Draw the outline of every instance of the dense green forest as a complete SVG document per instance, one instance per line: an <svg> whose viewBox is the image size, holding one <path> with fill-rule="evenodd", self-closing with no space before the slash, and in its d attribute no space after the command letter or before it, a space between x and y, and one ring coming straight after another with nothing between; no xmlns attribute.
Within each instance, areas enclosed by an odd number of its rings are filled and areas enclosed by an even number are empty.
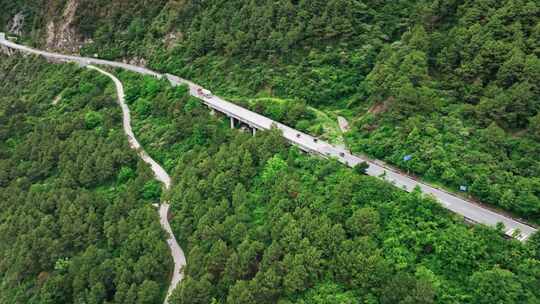
<svg viewBox="0 0 540 304"><path fill-rule="evenodd" d="M0 0L0 26L7 30L12 16L21 11L26 16L21 41L41 48L48 43L47 25L52 21L75 31L81 54L117 60L136 59L154 69L193 79L221 95L295 127L328 138L328 130L317 124L317 110L332 118L342 114L352 123L352 130L344 135L351 150L381 159L451 190L466 186L466 194L540 224L540 6L537 1L513 0L386 1L382 0L257 0L145 0L74 0L18 1ZM172 191L162 194L172 202L172 228L187 257L186 277L173 294L171 303L278 303L282 304L363 303L540 303L540 234L533 235L527 243L504 239L500 230L466 225L463 220L417 192L409 194L333 162L310 157L287 145L275 130L252 135L230 130L220 116L213 116L183 88L170 88L166 82L115 70L124 83L137 137L149 153L173 176ZM159 303L163 300L170 260L155 210L150 203L158 201L161 193L150 172L129 149L120 128L120 116L109 81L93 73L79 71L73 66L49 66L39 60L0 57L0 303ZM75 8L72 18L65 14L68 7ZM61 95L57 106L50 103Z"/></svg>
<svg viewBox="0 0 540 304"><path fill-rule="evenodd" d="M52 65L39 58L7 57L0 55L0 303L162 303L164 297L172 262L156 210L151 204L159 201L159 191L155 193L152 173L129 147L121 125L121 113L115 101L115 91L110 80L94 72L80 70L76 65Z"/></svg>
<svg viewBox="0 0 540 304"><path fill-rule="evenodd" d="M366 152L378 158L387 160L428 179L456 189L461 185L467 186L475 197L536 221L540 221L540 101L540 47L539 2L515 1L471 1L460 6L457 12L458 19L446 24L430 27L418 25L403 35L401 41L382 50L372 71L367 75L365 83L367 101L375 105L370 112L360 115L350 136L350 143L354 150ZM408 154L413 156L412 161L404 162L403 157Z"/></svg>
<svg viewBox="0 0 540 304"><path fill-rule="evenodd" d="M409 194L375 178L367 176L334 162L315 158L287 145L276 130L252 134L229 129L226 120L210 114L200 102L187 95L185 87L172 88L163 80L116 71L124 83L136 134L148 152L173 173L173 188L165 197L171 201L173 230L187 255L186 277L172 295L172 303L476 303L535 303L539 301L540 265L540 237L535 235L526 243L502 238L502 231L479 226L468 226L462 220L419 192ZM81 72L71 65L52 66L38 60L2 57L2 77L11 81L2 87L1 118L2 126L2 173L2 231L2 301L28 303L159 303L162 299L168 264L168 253L155 210L150 204L160 199L150 172L131 151L120 128L120 113L114 102L114 90L108 79L90 71Z"/></svg>
<svg viewBox="0 0 540 304"><path fill-rule="evenodd" d="M172 223L175 234L187 255L186 277L173 294L171 302L176 304L199 303L426 303L537 303L540 299L540 239L536 234L526 244L502 238L500 231L480 226L467 226L459 216L450 213L434 201L416 192L409 194L375 178L366 176L336 162L316 158L302 153L296 148L288 146L277 130L256 133L254 138L250 132L229 129L226 118L211 115L206 107L192 98L181 94L182 88L173 89L164 81L125 72L117 71L126 88L126 95L132 109L136 134L148 151L163 163L172 174L173 186L166 196L172 204Z"/></svg>
<svg viewBox="0 0 540 304"><path fill-rule="evenodd" d="M379 0L223 1L168 0L130 1L50 0L42 2L3 0L0 20L6 29L13 14L23 11L26 17L24 41L42 46L48 38L47 22L67 22L68 27L76 30L83 55L96 55L109 59L144 58L150 67L191 78L229 98L299 129L334 140L336 131L320 123L311 107L318 108L332 119L341 114L353 122L353 128L345 137L351 150L385 160L409 172L453 190L465 185L469 195L533 221L540 223L540 61L540 26L539 22L540 6L537 1L521 0L383 1ZM77 8L69 21L61 14L71 7ZM404 155L413 155L412 161L403 162Z"/></svg>

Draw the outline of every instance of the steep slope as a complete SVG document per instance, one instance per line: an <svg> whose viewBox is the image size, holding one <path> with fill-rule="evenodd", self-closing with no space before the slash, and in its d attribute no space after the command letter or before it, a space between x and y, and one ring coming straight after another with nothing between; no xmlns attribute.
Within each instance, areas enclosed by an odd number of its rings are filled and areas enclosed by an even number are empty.
<svg viewBox="0 0 540 304"><path fill-rule="evenodd" d="M360 116L349 139L353 148L394 163L409 171L456 190L462 188L478 199L540 222L540 138L538 133L540 118L540 64L539 55L540 27L538 16L540 9L538 2L528 1L467 1L459 7L454 21L430 28L419 25L403 36L401 42L382 51L374 68L367 77L365 82L368 99L372 104L385 105L387 112ZM407 154L411 160L403 159Z"/></svg>
<svg viewBox="0 0 540 304"><path fill-rule="evenodd" d="M152 180L152 173L129 147L127 139L121 130L121 115L108 79L93 72L84 72L74 65L52 65L33 57L2 57L0 61L0 233L0 303L161 303L165 297L169 273L172 266L165 236L159 224L158 214L152 204L160 199L160 186Z"/></svg>
<svg viewBox="0 0 540 304"><path fill-rule="evenodd" d="M153 154L170 167L174 181L169 198L172 206L172 226L187 254L186 277L173 294L171 303L269 303L356 303L361 302L392 303L414 303L493 302L516 303L537 301L539 295L535 287L538 281L539 258L538 235L533 237L525 244L500 238L495 231L479 226L470 227L418 193L408 194L374 178L363 175L336 163L309 156L286 144L277 132L257 132L257 136L228 129L228 121L212 115L197 100L174 97L175 92L167 82L126 72L119 72L119 77L129 90L128 99L133 108L135 131Z"/></svg>
<svg viewBox="0 0 540 304"><path fill-rule="evenodd" d="M48 46L92 56L129 60L192 79L234 100L312 134L332 139L337 135L308 106L317 107L332 118L342 115L353 121L347 142L352 149L391 162L409 172L453 190L467 189L467 195L535 221L540 221L540 171L540 136L539 57L540 26L538 22L539 4L535 1L522 0L384 1L366 0L328 1L209 1L177 0L129 1L50 0L42 2L3 1L3 27L9 29L15 16L24 12L23 39L42 46L49 40L59 42ZM386 110L379 113L369 113L371 107ZM66 46L56 37L67 37ZM410 162L402 160L408 155L414 156ZM54 23L51 32L46 28Z"/></svg>
<svg viewBox="0 0 540 304"><path fill-rule="evenodd" d="M130 112L125 100L125 95L122 83L113 75L101 69L94 66L88 66L88 68L95 70L111 78L115 84L118 96L117 100L122 110L123 120L123 128L129 142L131 148L136 151L140 158L149 165L155 177L162 185L165 190L169 190L171 185L171 178L163 168L145 151L136 138L132 130ZM174 264L171 280L164 303L168 304L168 299L172 292L183 277L183 269L186 264L186 259L184 253L177 242L169 223L169 203L165 201L160 203L159 208L160 223L167 236L167 243L170 249Z"/></svg>
<svg viewBox="0 0 540 304"><path fill-rule="evenodd" d="M186 87L171 88L167 82L117 71L126 88L126 100L133 109L134 131L148 151L173 172L174 183L170 194L166 197L172 203L173 229L186 247L190 263L186 269L186 277L173 294L171 303L309 303L322 300L328 302L431 303L475 302L532 303L538 301L539 237L534 235L526 244L501 238L500 232L480 226L469 227L433 201L416 193L408 194L380 181L334 163L301 154L296 148L287 146L279 134L274 132L260 132L255 136L230 130L226 122L209 114L206 108L186 95ZM100 288L99 285L80 296L84 301L133 303L155 303L150 287L117 295L112 299L100 297ZM70 269L75 290L80 291L79 278L93 278L97 271L87 274L85 267ZM139 185L142 196L156 200L159 196L159 183ZM91 114L85 120L85 126L101 135L99 115ZM63 285L48 285L57 297L68 294ZM57 275L70 264L63 259L58 264ZM46 87L51 102L59 91ZM51 302L73 302L68 298L53 298ZM10 302L17 295L6 292L6 301ZM13 118L12 112L6 112L2 119ZM58 83L54 77L49 77L51 83ZM155 212L146 202L146 210ZM69 103L70 94L63 94Z"/></svg>

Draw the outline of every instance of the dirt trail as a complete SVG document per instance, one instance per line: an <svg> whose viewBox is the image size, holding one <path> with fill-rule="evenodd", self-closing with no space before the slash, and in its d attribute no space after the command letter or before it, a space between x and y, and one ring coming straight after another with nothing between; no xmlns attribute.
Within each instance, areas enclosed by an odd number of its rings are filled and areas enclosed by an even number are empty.
<svg viewBox="0 0 540 304"><path fill-rule="evenodd" d="M164 169L146 153L136 138L131 127L131 121L129 109L125 102L123 85L115 76L94 66L90 65L86 67L95 70L111 78L115 84L118 96L117 103L121 106L123 118L123 129L128 138L129 144L132 149L136 150L141 159L150 165L156 179L161 182L166 190L170 189L171 181L170 177ZM184 253L176 241L168 220L168 214L169 206L168 202L162 202L159 207L160 224L167 233L168 238L167 243L171 251L174 262L174 271L164 304L168 304L168 298L176 286L183 278L182 268L186 265L186 261Z"/></svg>

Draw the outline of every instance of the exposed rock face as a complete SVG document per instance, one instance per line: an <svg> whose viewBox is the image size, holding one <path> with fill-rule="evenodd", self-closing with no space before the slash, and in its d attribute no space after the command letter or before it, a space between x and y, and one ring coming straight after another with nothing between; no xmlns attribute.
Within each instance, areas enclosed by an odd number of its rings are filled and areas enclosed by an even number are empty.
<svg viewBox="0 0 540 304"><path fill-rule="evenodd" d="M51 20L47 25L47 32L46 45L48 49L70 51L68 52L78 53L81 45L80 36L73 25L73 23L77 9L79 5L79 0L68 0L63 12L62 17L55 20Z"/></svg>
<svg viewBox="0 0 540 304"><path fill-rule="evenodd" d="M350 129L349 124L346 118L342 117L343 116L338 116L338 123L342 132L348 132Z"/></svg>
<svg viewBox="0 0 540 304"><path fill-rule="evenodd" d="M23 13L19 11L13 18L10 22L8 26L8 32L19 36L22 35L25 17Z"/></svg>
<svg viewBox="0 0 540 304"><path fill-rule="evenodd" d="M125 63L129 64L134 65L145 67L147 64L147 60L143 58L139 57L135 57L131 58L126 58L122 59L122 62Z"/></svg>
<svg viewBox="0 0 540 304"><path fill-rule="evenodd" d="M178 42L183 40L184 36L182 32L171 32L165 36L164 39L165 45L167 48L168 49L172 49Z"/></svg>

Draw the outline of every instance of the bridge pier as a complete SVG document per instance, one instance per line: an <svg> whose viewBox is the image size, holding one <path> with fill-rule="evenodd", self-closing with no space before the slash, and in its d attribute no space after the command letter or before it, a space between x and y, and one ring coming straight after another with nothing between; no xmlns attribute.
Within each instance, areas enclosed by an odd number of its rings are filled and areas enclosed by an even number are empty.
<svg viewBox="0 0 540 304"><path fill-rule="evenodd" d="M230 117L230 125L231 129L234 129L235 125L234 117Z"/></svg>
<svg viewBox="0 0 540 304"><path fill-rule="evenodd" d="M252 129L252 135L255 136L256 134L257 129L255 127L251 127Z"/></svg>

